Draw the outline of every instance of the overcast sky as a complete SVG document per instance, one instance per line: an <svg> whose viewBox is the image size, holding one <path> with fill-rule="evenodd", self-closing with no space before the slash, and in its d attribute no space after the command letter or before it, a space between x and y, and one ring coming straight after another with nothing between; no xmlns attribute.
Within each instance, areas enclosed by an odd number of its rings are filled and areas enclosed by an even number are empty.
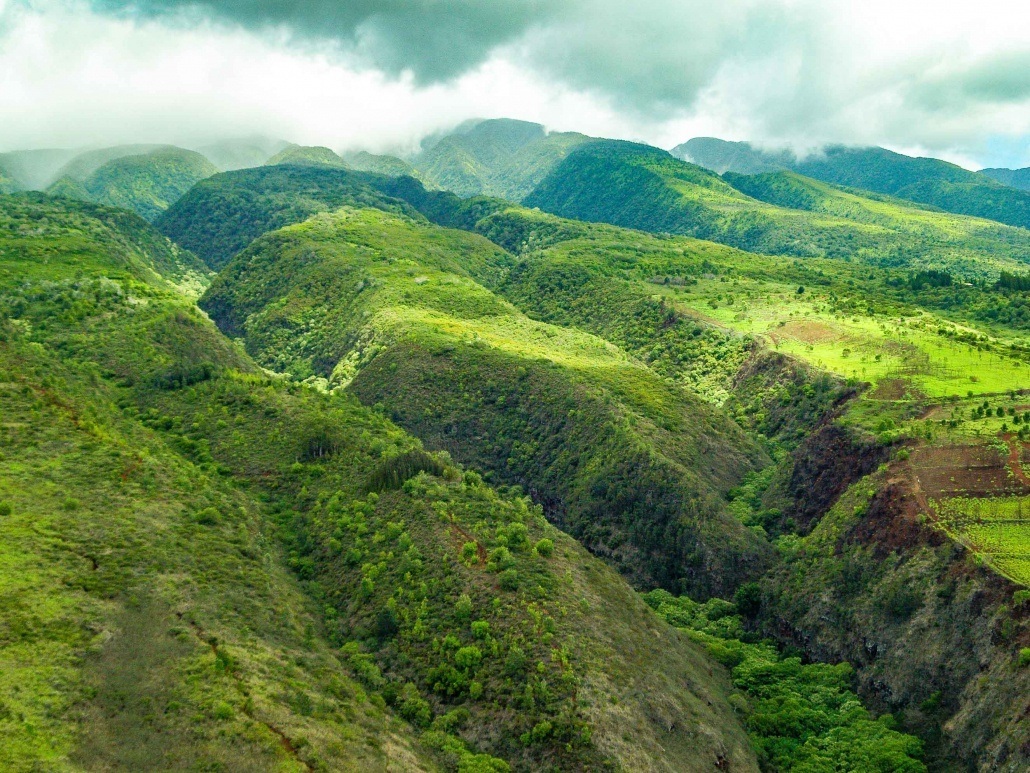
<svg viewBox="0 0 1030 773"><path fill-rule="evenodd" d="M415 147L420 137L472 117L513 117L542 122L550 128L641 140L666 148L703 134L806 149L828 143L881 144L903 152L937 155L970 166L1030 166L1030 11L1025 0L916 1L910 0L348 0L284 2L277 0L0 0L0 149L147 142L197 144L225 137L261 133L308 144L398 152Z"/></svg>

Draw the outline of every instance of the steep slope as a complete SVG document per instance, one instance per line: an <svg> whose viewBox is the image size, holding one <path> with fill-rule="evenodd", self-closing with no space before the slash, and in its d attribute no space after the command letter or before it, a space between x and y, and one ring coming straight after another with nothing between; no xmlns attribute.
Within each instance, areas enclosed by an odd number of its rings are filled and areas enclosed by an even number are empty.
<svg viewBox="0 0 1030 773"><path fill-rule="evenodd" d="M146 260L161 239L135 217L124 230L125 213L22 197L0 199L4 236L0 238L0 390L4 463L0 467L0 584L5 602L0 610L1 768L17 772L41 767L180 770L205 768L383 770L395 765L433 771L438 764L407 725L375 706L320 633L320 612L282 565L259 503L231 487L202 456L183 453L188 438L172 436L137 418L132 406L199 373L199 359L256 377L257 371L160 277L163 264ZM46 220L46 231L18 228Z"/></svg>
<svg viewBox="0 0 1030 773"><path fill-rule="evenodd" d="M4 769L103 765L112 769L381 770L664 770L756 769L752 751L727 699L727 678L688 638L662 623L617 575L547 523L537 507L513 491L495 491L442 456L421 452L418 442L352 399L266 376L181 296L159 281L158 264L136 264L161 239L144 225L107 242L107 224L88 220L88 211L124 219L124 213L38 197L0 198L5 227L0 234L0 371L5 463L0 471L4 604L0 614L0 690ZM47 219L48 232L20 227Z"/></svg>
<svg viewBox="0 0 1030 773"><path fill-rule="evenodd" d="M513 201L521 201L573 148L591 139L576 133L549 133L539 124L508 119L497 119L478 122L440 139L413 159L413 164L429 182L462 196L485 195L501 197Z"/></svg>
<svg viewBox="0 0 1030 773"><path fill-rule="evenodd" d="M105 163L82 181L81 185L96 203L132 210L148 221L152 221L198 182L219 172L212 163L198 153L177 148L163 148L146 154L126 156Z"/></svg>
<svg viewBox="0 0 1030 773"><path fill-rule="evenodd" d="M16 192L20 189L18 182L4 169L0 166L0 194L8 194Z"/></svg>
<svg viewBox="0 0 1030 773"><path fill-rule="evenodd" d="M966 170L956 165L933 158L915 158L876 147L861 148L830 146L817 153L799 158L788 152L767 152L755 149L747 143L729 143L711 138L697 138L673 149L676 155L720 172L730 171L745 174L786 169L826 182L882 193L938 207L950 212L995 220L1013 226L1030 227L1030 194L1001 184L987 175Z"/></svg>
<svg viewBox="0 0 1030 773"><path fill-rule="evenodd" d="M833 215L766 204L738 191L712 172L676 159L662 150L632 143L605 141L586 144L574 152L525 200L525 204L567 217L604 222L651 231L683 234L718 241L755 252L859 259L881 265L904 265L950 270L972 277L995 278L1000 270L1022 270L1027 260L1030 236L1025 230L1006 227L993 222L940 213L878 200L857 208L840 207ZM855 217L862 210L878 210L878 218Z"/></svg>
<svg viewBox="0 0 1030 773"><path fill-rule="evenodd" d="M1030 191L1030 167L1019 169L993 168L988 168L980 170L980 174L985 175L1005 185L1025 191Z"/></svg>
<svg viewBox="0 0 1030 773"><path fill-rule="evenodd" d="M512 258L480 237L432 226L378 210L341 211L286 228L260 239L227 266L201 303L223 330L237 338L266 366L349 386L367 405L382 403L395 419L432 447L445 448L462 461L493 470L503 481L523 484L546 504L551 518L641 583L691 588L700 593L725 592L764 563L768 549L726 512L721 497L762 456L732 423L599 338L531 321L468 277L496 285Z"/></svg>
<svg viewBox="0 0 1030 773"><path fill-rule="evenodd" d="M156 227L171 239L197 254L212 268L219 269L236 253L262 234L305 219L318 212L329 211L344 205L360 207L370 206L415 214L413 210L402 202L384 195L369 185L373 178L367 174L319 166L275 165L217 175L199 183L155 222Z"/></svg>
<svg viewBox="0 0 1030 773"><path fill-rule="evenodd" d="M92 196L81 183L67 176L59 179L54 182L44 190L47 195L72 199L87 202L92 202Z"/></svg>
<svg viewBox="0 0 1030 773"><path fill-rule="evenodd" d="M324 166L342 168L346 168L347 164L341 157L329 148L320 146L288 146L270 158L264 164L268 166L275 165Z"/></svg>

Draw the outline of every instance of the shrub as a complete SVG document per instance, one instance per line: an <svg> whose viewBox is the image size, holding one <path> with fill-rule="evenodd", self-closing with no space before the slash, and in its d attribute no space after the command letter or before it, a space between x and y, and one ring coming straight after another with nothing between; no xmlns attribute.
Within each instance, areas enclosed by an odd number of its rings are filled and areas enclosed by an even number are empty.
<svg viewBox="0 0 1030 773"><path fill-rule="evenodd" d="M482 620L476 620L471 625L471 631L474 638L479 639L485 639L489 635L490 625L488 621Z"/></svg>
<svg viewBox="0 0 1030 773"><path fill-rule="evenodd" d="M375 635L381 640L391 638L399 631L399 621L396 612L392 609L388 607L383 607L377 614L375 625Z"/></svg>
<svg viewBox="0 0 1030 773"><path fill-rule="evenodd" d="M1019 656L1019 663L1021 667L1030 666L1030 648L1021 648Z"/></svg>
<svg viewBox="0 0 1030 773"><path fill-rule="evenodd" d="M12 506L7 502L0 502L0 517L4 517L12 515Z"/></svg>
<svg viewBox="0 0 1030 773"><path fill-rule="evenodd" d="M549 557L553 554L554 544L552 540L548 538L542 538L536 543L535 548L537 554L545 558Z"/></svg>
<svg viewBox="0 0 1030 773"><path fill-rule="evenodd" d="M519 587L519 581L518 572L514 569L508 569L500 573L499 580L499 585L503 590L514 591Z"/></svg>
<svg viewBox="0 0 1030 773"><path fill-rule="evenodd" d="M455 662L457 666L463 669L474 669L482 662L482 652L477 646L467 646L459 649L455 654Z"/></svg>
<svg viewBox="0 0 1030 773"><path fill-rule="evenodd" d="M432 720L432 711L428 702L422 698L418 690L414 684L408 682L401 690L399 696L399 710L401 715L410 722L419 727L428 727Z"/></svg>
<svg viewBox="0 0 1030 773"><path fill-rule="evenodd" d="M759 612L762 600L761 595L761 589L758 583L754 582L749 582L741 585L735 593L734 600L738 611L743 615L747 617L753 617Z"/></svg>
<svg viewBox="0 0 1030 773"><path fill-rule="evenodd" d="M463 593L456 602L455 607L455 613L459 620L466 620L470 617L473 610L473 604L469 595Z"/></svg>

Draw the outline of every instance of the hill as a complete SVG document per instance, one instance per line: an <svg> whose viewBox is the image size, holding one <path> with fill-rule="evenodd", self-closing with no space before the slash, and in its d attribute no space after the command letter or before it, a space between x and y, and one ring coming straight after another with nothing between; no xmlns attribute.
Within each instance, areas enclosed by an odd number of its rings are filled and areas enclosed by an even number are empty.
<svg viewBox="0 0 1030 773"><path fill-rule="evenodd" d="M265 161L265 165L279 165L324 166L340 168L346 168L347 164L341 157L329 148L318 146L288 146Z"/></svg>
<svg viewBox="0 0 1030 773"><path fill-rule="evenodd" d="M549 517L641 584L688 588L700 593L727 592L766 560L766 549L728 513L720 500L741 476L764 458L735 425L692 396L672 387L610 344L591 336L531 321L471 278L492 285L505 271L511 257L484 239L378 210L340 211L262 237L228 264L202 301L202 306L228 335L241 338L262 365L303 378L314 376L347 386L368 405L382 404L394 419L433 448L445 448L461 461L492 471L500 480L525 486L545 503Z"/></svg>
<svg viewBox="0 0 1030 773"><path fill-rule="evenodd" d="M1025 191L1030 191L1030 167L1020 169L990 168L980 170L980 174L985 175L1005 185Z"/></svg>
<svg viewBox="0 0 1030 773"><path fill-rule="evenodd" d="M147 144L134 144L108 147L90 150L76 154L54 173L53 181L65 177L80 182L85 180L108 162L129 156L144 155L170 146Z"/></svg>
<svg viewBox="0 0 1030 773"><path fill-rule="evenodd" d="M287 164L244 170L216 175L197 184L155 222L156 227L167 236L197 254L212 268L219 269L235 254L261 235L289 224L303 221L315 213L329 211L345 205L360 207L370 206L414 213L407 205L380 192L368 184L376 178L367 174L322 166L291 165Z"/></svg>
<svg viewBox="0 0 1030 773"><path fill-rule="evenodd" d="M428 184L423 174L408 162L394 156L372 154L366 151L356 151L343 154L343 158L349 168L360 171L396 177L406 176L418 179L424 183Z"/></svg>
<svg viewBox="0 0 1030 773"><path fill-rule="evenodd" d="M825 182L882 193L933 206L950 212L995 220L1006 224L1026 228L1030 227L1030 193L1011 188L982 173L973 172L935 158L915 158L877 147L859 148L829 145L820 152L799 158L788 152L768 152L755 149L747 143L729 143L711 138L697 138L673 149L676 155L720 172L730 171L743 174L788 169Z"/></svg>
<svg viewBox="0 0 1030 773"><path fill-rule="evenodd" d="M141 155L124 156L105 163L81 182L81 186L89 195L92 201L133 211L151 222L198 182L218 172L208 160L198 153L177 148L163 148Z"/></svg>
<svg viewBox="0 0 1030 773"><path fill-rule="evenodd" d="M525 770L547 768L661 770L756 769L753 753L729 703L727 677L687 636L666 625L610 570L545 521L539 508L513 490L493 489L440 454L426 454L415 440L344 393L331 394L264 373L173 288L158 262L145 262L165 242L135 215L65 200L21 196L0 198L0 373L5 463L0 470L0 516L4 524L0 655L5 737L0 759L12 771L47 765L275 770ZM375 212L377 229L397 217ZM46 220L47 231L21 227Z"/></svg>
<svg viewBox="0 0 1030 773"><path fill-rule="evenodd" d="M508 119L497 119L478 122L440 138L411 161L426 180L438 187L453 191L461 196L485 195L520 201L575 147L589 140L586 136L575 133L549 133L539 124Z"/></svg>
<svg viewBox="0 0 1030 773"><path fill-rule="evenodd" d="M655 232L684 234L717 241L754 252L853 259L879 265L903 265L946 270L968 277L996 277L1001 270L1021 271L1026 264L1030 239L1025 230L1006 227L992 222L931 211L915 205L873 197L859 204L861 192L823 188L819 196L840 198L840 204L826 205L824 211L804 210L768 204L742 192L712 172L674 158L668 153L648 146L602 140L582 146L557 167L525 201L526 205L567 217L603 222ZM792 198L766 196L780 204L797 204Z"/></svg>

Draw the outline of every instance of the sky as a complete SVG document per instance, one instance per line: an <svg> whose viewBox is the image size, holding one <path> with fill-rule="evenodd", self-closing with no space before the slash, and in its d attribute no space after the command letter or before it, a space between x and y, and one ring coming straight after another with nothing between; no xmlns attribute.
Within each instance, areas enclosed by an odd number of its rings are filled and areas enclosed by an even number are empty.
<svg viewBox="0 0 1030 773"><path fill-rule="evenodd" d="M541 122L552 129L637 140L668 148L695 136L715 136L805 152L829 143L881 145L906 153L942 157L971 168L1030 165L1030 4L1013 0L915 2L911 0L333 0L0 0L0 150L158 142L195 146L224 138L259 134L340 149L411 153L426 134L446 130L469 118L511 117Z"/></svg>

